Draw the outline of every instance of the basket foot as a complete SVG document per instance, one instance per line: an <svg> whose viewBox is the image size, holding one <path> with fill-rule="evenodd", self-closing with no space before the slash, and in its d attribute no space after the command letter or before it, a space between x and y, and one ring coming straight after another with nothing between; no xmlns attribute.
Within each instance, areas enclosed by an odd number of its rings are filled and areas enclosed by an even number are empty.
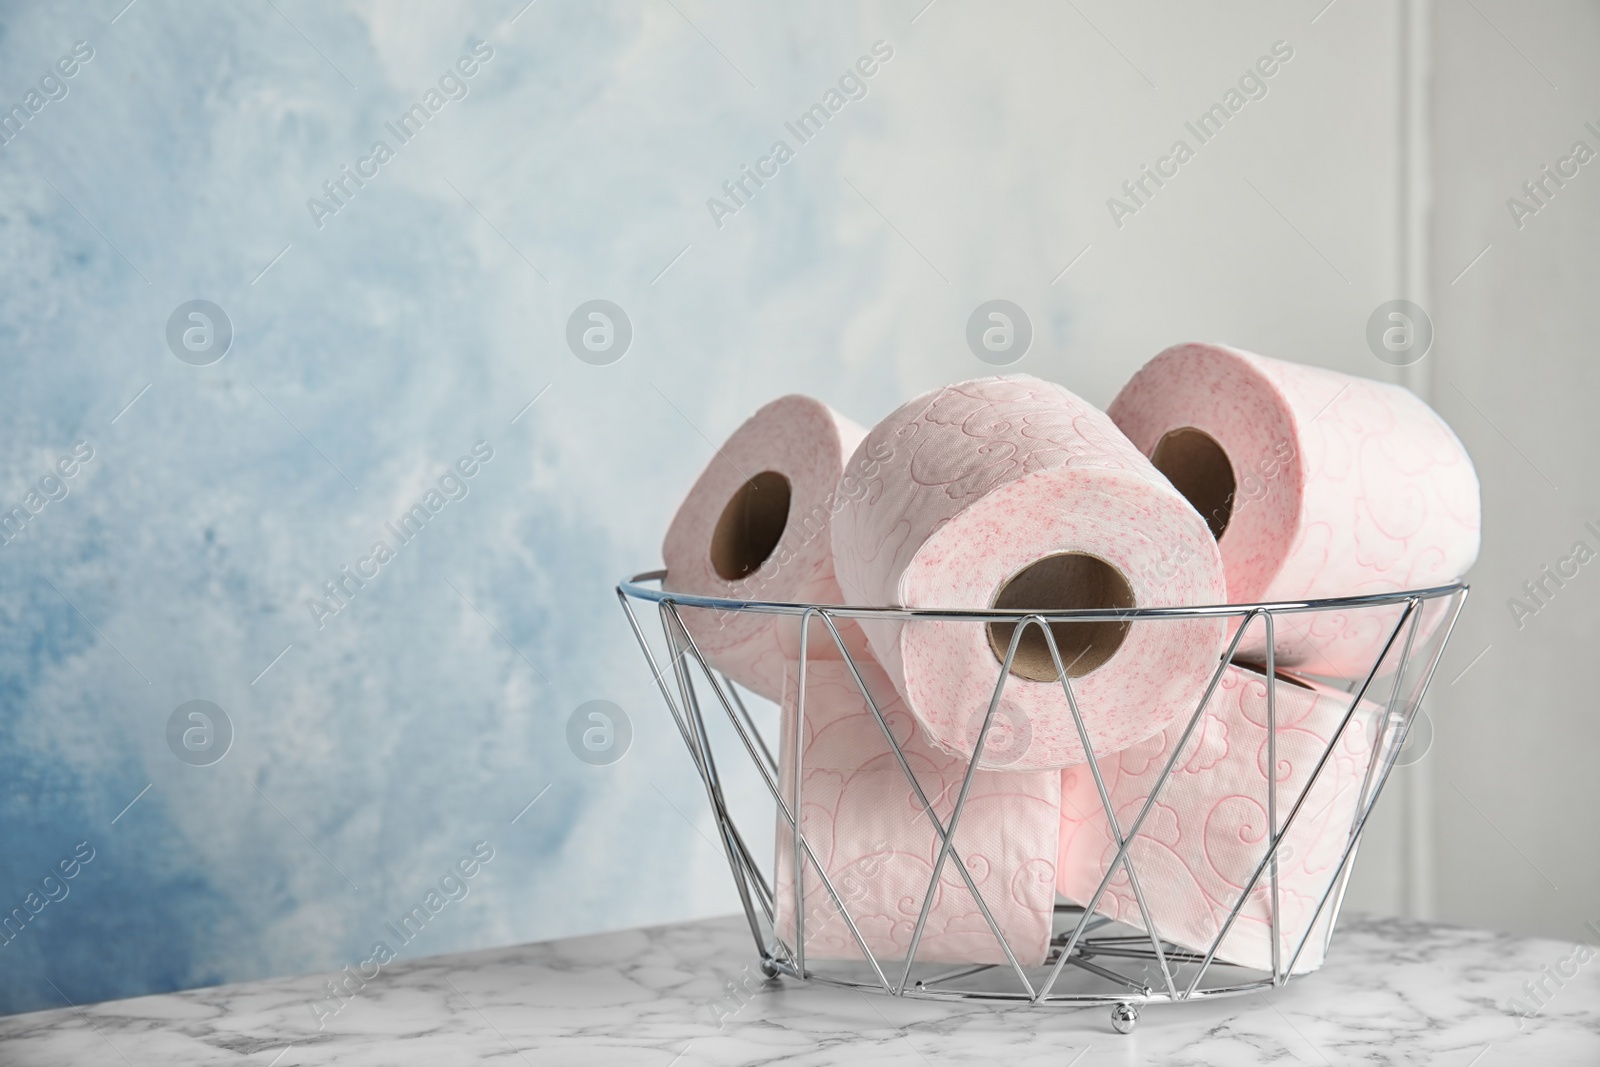
<svg viewBox="0 0 1600 1067"><path fill-rule="evenodd" d="M771 980L779 977L780 972L774 960L770 958L763 958L760 962L759 969L764 978Z"/></svg>
<svg viewBox="0 0 1600 1067"><path fill-rule="evenodd" d="M1125 1003L1114 1005L1111 1012L1111 1020L1113 1028L1120 1034L1129 1034L1135 1029L1139 1016L1139 1011L1136 1005Z"/></svg>

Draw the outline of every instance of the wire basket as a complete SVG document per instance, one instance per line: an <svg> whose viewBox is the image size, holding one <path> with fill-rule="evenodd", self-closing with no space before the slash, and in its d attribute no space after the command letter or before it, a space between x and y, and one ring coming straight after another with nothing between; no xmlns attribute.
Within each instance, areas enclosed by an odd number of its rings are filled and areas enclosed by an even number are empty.
<svg viewBox="0 0 1600 1067"><path fill-rule="evenodd" d="M1045 612L1021 610L923 610L730 600L663 591L664 570L621 581L617 595L703 785L766 978L782 976L895 996L1059 1007L1110 1006L1114 1029L1130 1033L1142 1005L1234 995L1275 988L1307 970L1298 965L1310 944L1317 960L1328 946L1363 828L1396 762L1468 592L1463 583L1389 594L1267 604ZM1072 681L1057 644L1056 624L1109 622L1148 626L1195 618L1225 618L1235 630L1194 713L1168 728L1182 731L1141 803L1118 813L1099 762L1086 762L1114 852L1094 893L1080 905L1055 902L1043 963L1026 966L1010 946L958 848L958 828L1024 634L1033 629L1045 642L1085 750L1093 753ZM1280 789L1262 772L1266 829L1245 883L1216 917L1219 927L1209 945L1163 935L1147 906L1149 874L1142 890L1134 858L1160 821L1151 817L1180 764L1200 745L1201 724L1241 643L1252 632L1264 637L1264 678L1278 678L1274 633L1381 618L1380 649L1358 677L1319 680L1346 693L1350 702L1300 790ZM805 711L806 669L820 651L847 666L928 824L937 853L927 885L905 914L916 926L904 953L874 952L839 884L819 856L827 843L811 839L795 813L803 811L800 721ZM848 619L1006 626L1010 642L952 807L942 816L919 780L839 629ZM794 618L799 640L798 710L780 726L764 705L748 705L735 684L708 663L683 620L694 612L749 612ZM1288 837L1345 738L1366 730L1358 791L1327 884L1309 917L1288 929L1280 877ZM1003 956L1002 962L951 965L920 957L931 903L941 883L964 883ZM830 922L836 915L852 938L851 958L808 959L805 894L819 887ZM1270 965L1255 970L1217 957L1251 901L1253 915L1265 912L1271 935ZM724 789L730 760L747 764L771 798L734 812L736 790ZM1131 886L1137 917L1122 923L1096 911L1117 876ZM1264 767L1279 767L1278 684L1266 684ZM749 843L773 823L774 806L783 860L797 877L781 878L778 861L759 863ZM654 605L662 632L659 643L647 635L635 608ZM1280 935L1304 927L1304 934L1288 945Z"/></svg>

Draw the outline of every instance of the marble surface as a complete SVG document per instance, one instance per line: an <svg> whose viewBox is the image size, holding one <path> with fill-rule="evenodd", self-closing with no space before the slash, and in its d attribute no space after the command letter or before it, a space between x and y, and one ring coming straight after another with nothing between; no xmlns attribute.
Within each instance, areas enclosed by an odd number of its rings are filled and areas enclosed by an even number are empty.
<svg viewBox="0 0 1600 1067"><path fill-rule="evenodd" d="M1600 1063L1600 957L1587 960L1533 1019L1521 1020L1506 1006L1522 985L1572 956L1574 945L1434 925L1345 917L1324 970L1269 995L1146 1007L1133 1035L1112 1032L1107 1008L1034 1010L912 1001L760 978L743 918L728 918L388 964L321 1027L310 1002L326 1002L328 974L241 984L0 1018L0 1061L11 1066L85 1063L309 1065L324 1064L591 1064L668 1066L769 1064L1099 1064L1416 1063L1485 1067ZM749 994L729 994L736 982L748 983Z"/></svg>

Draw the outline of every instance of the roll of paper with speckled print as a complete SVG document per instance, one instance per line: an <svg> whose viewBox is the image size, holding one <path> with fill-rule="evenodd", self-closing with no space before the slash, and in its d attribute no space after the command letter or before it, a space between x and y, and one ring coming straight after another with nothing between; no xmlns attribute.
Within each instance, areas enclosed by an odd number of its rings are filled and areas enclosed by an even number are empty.
<svg viewBox="0 0 1600 1067"><path fill-rule="evenodd" d="M677 511L664 540L665 590L722 598L790 603L840 604L841 597L833 575L829 526L846 493L862 491L860 478L877 472L870 455L861 457L856 472L845 467L866 431L817 400L792 394L767 403L719 447ZM795 616L682 607L679 615L708 663L744 686L775 702L781 699L785 662L798 654L800 626ZM808 655L837 659L838 648L824 623L811 626ZM865 642L854 623L840 619L836 625L851 651L865 651Z"/></svg>
<svg viewBox="0 0 1600 1067"><path fill-rule="evenodd" d="M1156 932L1162 938L1200 955L1206 954L1241 897L1246 901L1215 956L1217 960L1261 970L1272 970L1270 877L1265 871L1248 896L1243 891L1268 850L1268 738L1267 679L1253 670L1230 665L1128 852ZM1383 709L1364 701L1344 724L1354 697L1317 683L1281 676L1275 687L1277 790L1276 815L1280 832L1331 741L1333 750L1284 836L1278 855L1280 966L1287 967L1298 950L1295 974L1317 969L1339 891L1333 886L1361 805L1362 788ZM1064 770L1057 890L1071 902L1086 907L1117 852L1090 769L1085 765ZM1097 763L1123 835L1128 834L1188 724L1178 721L1153 738ZM1120 866L1094 910L1144 931L1147 927L1124 866Z"/></svg>
<svg viewBox="0 0 1600 1067"><path fill-rule="evenodd" d="M809 859L802 857L806 954L811 958L861 959L860 947L843 916L847 913L881 967L903 960L910 945L941 846L934 828L846 663L837 660L808 663L801 764L801 828L844 906L842 914ZM1042 964L1051 934L1062 776L1056 770L1025 773L977 771L953 841L1002 936L1021 965ZM946 859L916 956L919 961L1007 964L1004 952L951 857ZM859 664L861 675L937 816L948 825L968 765L930 745L881 670L867 658ZM777 931L792 946L796 940L793 838L780 816L777 840ZM793 799L792 750L799 665L789 665L782 717L781 787L786 804Z"/></svg>
<svg viewBox="0 0 1600 1067"><path fill-rule="evenodd" d="M1160 353L1133 377L1108 409L1113 420L1207 519L1221 549L1230 603L1256 603L1377 594L1439 586L1459 578L1475 561L1479 547L1480 503L1477 475L1460 440L1434 411L1405 388L1277 360L1213 344L1183 344ZM1277 616L1274 624L1277 664L1317 675L1360 677L1370 670L1401 617L1401 607ZM1264 663L1265 635L1258 622L1246 636L1239 655ZM1433 626L1444 611L1440 601L1423 621Z"/></svg>
<svg viewBox="0 0 1600 1067"><path fill-rule="evenodd" d="M1056 611L1212 604L1225 594L1217 547L1198 514L1096 408L1057 385L1027 376L980 379L934 390L901 407L871 431L856 454L883 458L865 493L843 505L832 526L836 573L846 597L853 602L933 609L1030 609ZM1226 623L1205 617L1175 620L1066 622L1051 627L1095 754L1108 754L1146 738L1195 705L1218 661ZM862 620L873 652L934 744L951 754L969 758L976 747L1014 630L1010 623ZM1027 771L1081 763L1086 754L1042 629L1026 629L983 750L980 766Z"/></svg>

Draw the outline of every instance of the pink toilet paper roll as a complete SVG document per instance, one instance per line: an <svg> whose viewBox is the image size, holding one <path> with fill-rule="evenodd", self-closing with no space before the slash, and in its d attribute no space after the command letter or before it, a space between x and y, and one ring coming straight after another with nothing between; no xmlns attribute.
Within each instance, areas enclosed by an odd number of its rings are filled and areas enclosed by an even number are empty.
<svg viewBox="0 0 1600 1067"><path fill-rule="evenodd" d="M846 464L866 432L817 400L793 394L768 403L747 420L717 451L674 516L662 546L667 573L663 586L670 591L736 599L832 604L843 601L833 575L829 530L833 515L850 493L864 491L862 479L878 472L870 453L857 457L858 468L847 472ZM781 698L785 662L799 653L799 620L771 614L681 608L683 624L711 665L773 702ZM838 657L837 646L823 624L812 624L809 655L823 658ZM839 620L838 628L850 647L864 651L866 642L853 622Z"/></svg>
<svg viewBox="0 0 1600 1067"><path fill-rule="evenodd" d="M1477 476L1461 443L1438 415L1410 392L1399 387L1209 344L1183 344L1157 355L1129 381L1108 410L1113 420L1201 512L1217 536L1226 572L1229 602L1242 603L1376 594L1440 585L1456 579L1474 563L1479 547L1480 506ZM1279 617L1275 638L1278 664L1321 676L1354 677L1369 671L1401 615L1400 607ZM1258 624L1247 634L1239 656L1264 663L1265 641Z"/></svg>
<svg viewBox="0 0 1600 1067"><path fill-rule="evenodd" d="M1231 665L1128 853L1159 936L1202 955L1210 947L1268 848L1267 683L1264 674ZM1364 701L1348 724L1279 848L1280 965L1287 966L1336 874L1360 805L1360 795L1382 709ZM1279 830L1351 706L1352 696L1317 683L1283 678L1276 683L1278 790L1276 803ZM1116 853L1093 776L1086 765L1064 770L1058 890L1067 900L1086 906ZM1187 725L1178 721L1157 736L1098 763L1120 827L1127 834ZM1215 957L1220 961L1271 971L1270 882L1264 872ZM1119 867L1095 911L1143 930L1145 925L1124 866ZM1321 965L1324 936L1336 900L1330 898L1294 969L1298 974Z"/></svg>
<svg viewBox="0 0 1600 1067"><path fill-rule="evenodd" d="M880 967L905 958L940 849L937 835L846 664L836 660L808 664L802 754L801 828ZM955 846L1014 955L1024 967L1042 964L1051 934L1061 779L1058 771L1024 773L978 771L955 833ZM1006 964L1005 956L952 859L947 858L916 958L921 961ZM967 765L931 747L877 665L865 656L857 666L941 822L948 825ZM859 946L809 860L803 859L806 953L813 958L861 959ZM777 848L778 930L790 945L795 944L793 839L780 818ZM782 717L782 788L786 803L792 802L791 760L798 666L789 665Z"/></svg>
<svg viewBox="0 0 1600 1067"><path fill-rule="evenodd" d="M845 502L832 526L835 566L842 590L851 602L925 608L1027 608L1045 610L1199 605L1222 602L1225 590L1217 547L1197 513L1099 411L1061 387L1027 376L980 379L932 391L904 405L871 431L856 456L881 456L881 468L862 496ZM1138 742L1194 707L1217 660L1226 624L1219 619L1054 624L1052 628L1095 752L1104 755ZM862 626L874 653L935 745L957 756L971 756L1014 628L966 622L864 620ZM1066 767L1086 757L1044 637L1036 626L1025 632L980 765L1028 770Z"/></svg>

